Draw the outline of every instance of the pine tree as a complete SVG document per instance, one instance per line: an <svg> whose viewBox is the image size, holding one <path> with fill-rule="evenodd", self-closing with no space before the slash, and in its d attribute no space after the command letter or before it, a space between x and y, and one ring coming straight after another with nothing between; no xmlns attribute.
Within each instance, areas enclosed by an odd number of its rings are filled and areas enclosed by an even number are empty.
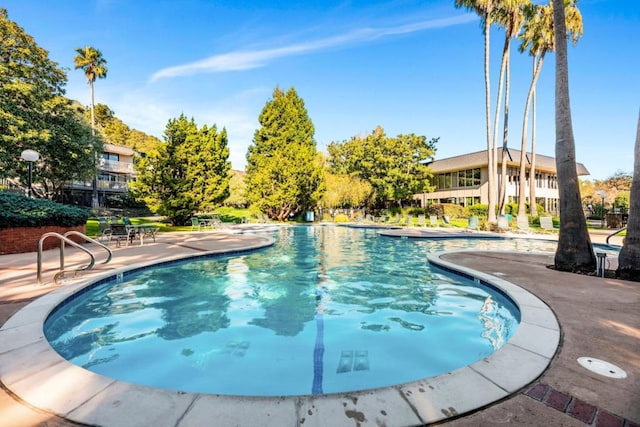
<svg viewBox="0 0 640 427"><path fill-rule="evenodd" d="M131 186L136 198L145 202L156 213L167 216L171 223L175 225L187 224L193 213L211 211L228 196L230 163L228 161L229 154L226 129L218 132L216 126L198 128L193 119L189 120L182 114L179 118L169 120L164 135L165 143L161 144L157 150L153 150L145 157L137 160L137 179Z"/></svg>
<svg viewBox="0 0 640 427"><path fill-rule="evenodd" d="M259 117L260 127L254 134L253 144L249 147L247 157L247 199L255 206L272 218L283 221L304 211L314 209L324 190L323 168L317 152L314 137L314 126L308 115L303 101L292 86L286 93L277 87L273 91L273 98L267 102Z"/></svg>

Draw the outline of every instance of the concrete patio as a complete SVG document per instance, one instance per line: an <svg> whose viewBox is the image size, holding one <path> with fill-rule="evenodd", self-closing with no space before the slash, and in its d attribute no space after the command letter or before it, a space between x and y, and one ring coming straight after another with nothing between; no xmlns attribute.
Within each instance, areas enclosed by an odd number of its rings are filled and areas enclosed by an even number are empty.
<svg viewBox="0 0 640 427"><path fill-rule="evenodd" d="M548 368L540 377L517 392L484 408L444 422L454 426L493 426L497 424L581 426L586 425L606 425L631 426L640 425L640 315L637 308L640 301L640 283L557 272L547 267L554 262L550 255L530 255L499 252L467 252L450 253L441 257L446 261L509 281L529 291L544 301L556 315L561 328L560 345ZM103 274L108 271L137 263L213 250L239 249L263 243L265 238L258 235L244 235L215 232L161 233L155 243L116 248L112 262L106 265L99 264L86 276ZM0 326L28 303L54 289L51 283L58 262L58 250L45 251L43 286L35 286L36 253L0 256ZM77 424L24 402L0 383L0 425L15 426L69 426ZM626 371L626 378L616 379L596 374L578 364L577 359L584 356L604 360ZM375 419L345 419L345 425L376 425ZM69 249L67 266L80 261L80 254ZM592 234L593 243L604 243L607 232ZM405 228L404 234L417 233L413 228ZM313 425L323 425L322 420L316 418ZM433 230L429 232L456 232L451 230ZM616 268L614 259L608 268ZM621 240L617 238L611 243L620 244Z"/></svg>

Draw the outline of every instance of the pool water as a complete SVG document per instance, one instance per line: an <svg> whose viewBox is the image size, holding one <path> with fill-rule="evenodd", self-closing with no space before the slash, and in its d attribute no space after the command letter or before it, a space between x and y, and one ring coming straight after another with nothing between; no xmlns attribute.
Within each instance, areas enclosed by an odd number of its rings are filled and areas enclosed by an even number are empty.
<svg viewBox="0 0 640 427"><path fill-rule="evenodd" d="M45 335L55 350L70 361L96 373L129 382L182 391L235 395L274 396L345 392L399 384L445 373L482 359L501 347L516 331L520 313L513 303L499 292L466 279L430 268L425 256L432 251L477 247L484 249L542 250L545 243L489 239L453 240L402 239L382 237L373 229L304 226L281 228L275 246L251 252L203 258L153 267L113 280L65 302L50 315L45 324Z"/></svg>

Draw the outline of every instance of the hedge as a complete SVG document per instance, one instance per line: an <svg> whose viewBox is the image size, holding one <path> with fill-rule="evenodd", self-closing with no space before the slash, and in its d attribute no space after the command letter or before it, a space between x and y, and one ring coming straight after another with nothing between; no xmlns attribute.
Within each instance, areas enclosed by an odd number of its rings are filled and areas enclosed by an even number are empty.
<svg viewBox="0 0 640 427"><path fill-rule="evenodd" d="M67 226L72 227L85 224L90 214L88 209L56 203L48 199L35 199L12 193L0 191L0 228L30 227L51 226Z"/></svg>

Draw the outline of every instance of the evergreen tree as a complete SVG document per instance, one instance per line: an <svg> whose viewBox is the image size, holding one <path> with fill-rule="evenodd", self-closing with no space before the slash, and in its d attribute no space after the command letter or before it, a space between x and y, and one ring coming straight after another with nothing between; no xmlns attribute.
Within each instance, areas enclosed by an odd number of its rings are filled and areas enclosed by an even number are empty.
<svg viewBox="0 0 640 427"><path fill-rule="evenodd" d="M189 120L182 114L179 118L169 120L164 134L165 143L161 144L157 150L151 150L148 155L136 160L137 179L130 187L138 200L143 200L154 212L167 216L171 223L175 225L186 224L195 212L212 210L228 196L228 173L230 168L226 129L219 133L214 125L210 129L206 126L199 130L193 119Z"/></svg>
<svg viewBox="0 0 640 427"><path fill-rule="evenodd" d="M202 129L188 136L185 144L187 149L191 154L187 156L187 179L191 184L190 192L200 211L210 211L222 203L229 195L230 166L228 142L226 128L219 133L215 125L209 128L205 125Z"/></svg>
<svg viewBox="0 0 640 427"><path fill-rule="evenodd" d="M308 115L303 101L292 86L286 93L276 87L273 93L273 98L267 102L259 117L260 127L254 134L253 144L249 147L247 157L247 199L262 212L275 219L283 221L304 211L314 209L324 190L324 180L322 164L317 152L314 137L314 127Z"/></svg>

